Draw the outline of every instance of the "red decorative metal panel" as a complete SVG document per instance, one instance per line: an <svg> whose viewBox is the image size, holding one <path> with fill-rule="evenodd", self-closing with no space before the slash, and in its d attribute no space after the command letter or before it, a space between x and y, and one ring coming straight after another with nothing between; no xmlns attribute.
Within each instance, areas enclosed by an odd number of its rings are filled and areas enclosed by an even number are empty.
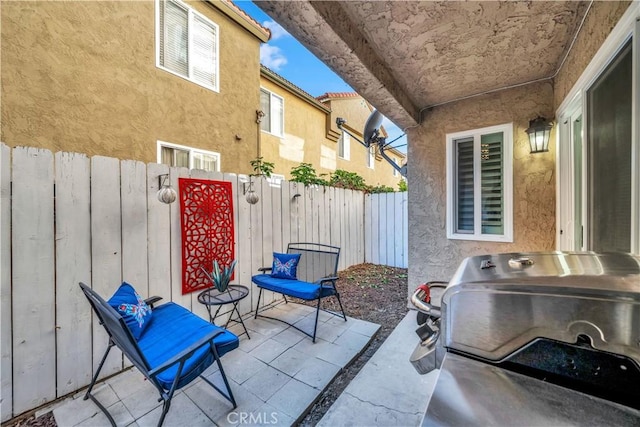
<svg viewBox="0 0 640 427"><path fill-rule="evenodd" d="M179 183L182 232L182 264L183 272L182 293L185 294L212 286L210 282L202 271L201 266L211 270L215 259L222 266L228 266L234 258L234 233L232 188L231 183L218 181L180 178Z"/></svg>

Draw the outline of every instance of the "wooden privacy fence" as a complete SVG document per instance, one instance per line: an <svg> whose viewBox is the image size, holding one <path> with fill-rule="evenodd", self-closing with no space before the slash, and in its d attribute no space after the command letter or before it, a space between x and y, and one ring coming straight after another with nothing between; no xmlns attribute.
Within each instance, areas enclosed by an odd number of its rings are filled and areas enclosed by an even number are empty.
<svg viewBox="0 0 640 427"><path fill-rule="evenodd" d="M180 304L207 319L205 308L197 302L197 292L183 295L181 289L181 228L179 203L163 204L157 200L158 175L168 174L173 187L178 190L178 178L187 177L231 182L232 188L235 230L235 257L238 261L234 282L251 287L250 295L240 303L241 313L249 313L255 305L257 292L250 279L259 267L271 264L273 251L284 251L288 242L317 242L341 247L340 270L366 261L406 265L406 247L406 193L400 202L395 195L369 196L357 191L326 187L306 187L302 184L283 182L280 187L273 187L260 178L253 186L261 200L255 205L247 204L242 184L249 181L247 176L209 172L97 156L89 159L86 155L20 147L11 149L2 143L0 147L0 213L1 413L2 422L87 386L106 348L107 337L78 286L78 282L84 281L105 298L110 297L123 280L133 284L143 297L157 295ZM103 369L104 376L116 373L129 365L119 352L112 351ZM405 236L405 244L377 244L391 236ZM401 211L404 219L400 221L397 217Z"/></svg>

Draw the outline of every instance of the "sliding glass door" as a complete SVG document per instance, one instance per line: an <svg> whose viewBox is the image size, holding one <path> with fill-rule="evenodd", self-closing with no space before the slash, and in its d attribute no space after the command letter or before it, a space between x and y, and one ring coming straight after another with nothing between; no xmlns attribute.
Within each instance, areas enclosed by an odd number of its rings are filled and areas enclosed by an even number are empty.
<svg viewBox="0 0 640 427"><path fill-rule="evenodd" d="M631 248L632 146L632 45L630 40L586 92L587 126L587 178L588 216L589 230L587 244L588 249L600 252L609 252L613 251L630 252Z"/></svg>

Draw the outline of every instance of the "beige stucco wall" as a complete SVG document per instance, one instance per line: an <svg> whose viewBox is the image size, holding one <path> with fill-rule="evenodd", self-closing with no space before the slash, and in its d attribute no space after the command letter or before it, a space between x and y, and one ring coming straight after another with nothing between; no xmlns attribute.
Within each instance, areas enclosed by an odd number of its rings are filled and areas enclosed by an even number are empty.
<svg viewBox="0 0 640 427"><path fill-rule="evenodd" d="M297 166L303 162L312 164L315 168L318 175L332 173L335 167L336 151L336 143L326 140L325 121L326 114L322 111L285 89L262 77L260 84L263 88L283 98L284 102L284 138L279 137L268 132L262 131L260 136L262 157L266 160L275 164L274 173L283 175L289 180L291 168Z"/></svg>
<svg viewBox="0 0 640 427"><path fill-rule="evenodd" d="M529 121L538 115L553 117L553 92L551 82L534 84L445 105L426 112L421 127L408 130L409 140L409 290L413 290L417 284L432 280L449 280L462 260L468 256L500 252L554 250L555 236L555 145L551 143L550 152L530 155L527 136L525 132ZM514 243L448 240L446 234L446 134L513 122L513 195Z"/></svg>
<svg viewBox="0 0 640 427"><path fill-rule="evenodd" d="M220 89L217 93L157 68L155 56L155 1L98 2L40 2L2 2L2 42L1 72L2 84L2 141L11 146L23 145L152 162L157 160L156 140L160 140L221 153L222 171L250 172L247 159L254 157L257 134L255 111L259 101L259 40L210 5L200 2L189 3L220 26Z"/></svg>
<svg viewBox="0 0 640 427"><path fill-rule="evenodd" d="M554 81L554 103L556 108L560 105L609 34L632 2L628 1L612 1L610 2L593 2L582 28L566 60Z"/></svg>

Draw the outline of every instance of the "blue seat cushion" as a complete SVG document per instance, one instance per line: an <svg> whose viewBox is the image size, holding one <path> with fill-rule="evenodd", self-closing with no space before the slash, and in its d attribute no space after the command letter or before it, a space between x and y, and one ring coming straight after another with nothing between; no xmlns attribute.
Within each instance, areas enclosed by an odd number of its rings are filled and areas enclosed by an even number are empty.
<svg viewBox="0 0 640 427"><path fill-rule="evenodd" d="M214 325L194 314L185 308L172 302L168 302L155 308L153 318L138 342L139 347L153 370L200 339L213 330L224 330L225 332L217 336L214 341L219 357L239 346L239 340L237 336L226 330ZM181 388L193 380L211 365L215 360L209 346L201 346L185 363L177 388ZM157 379L164 388L168 390L173 383L179 363L158 374Z"/></svg>
<svg viewBox="0 0 640 427"><path fill-rule="evenodd" d="M252 282L261 288L286 295L306 300L313 300L335 294L335 289L329 285L320 285L317 283L311 283L298 280L275 278L268 274L261 274L252 276Z"/></svg>

